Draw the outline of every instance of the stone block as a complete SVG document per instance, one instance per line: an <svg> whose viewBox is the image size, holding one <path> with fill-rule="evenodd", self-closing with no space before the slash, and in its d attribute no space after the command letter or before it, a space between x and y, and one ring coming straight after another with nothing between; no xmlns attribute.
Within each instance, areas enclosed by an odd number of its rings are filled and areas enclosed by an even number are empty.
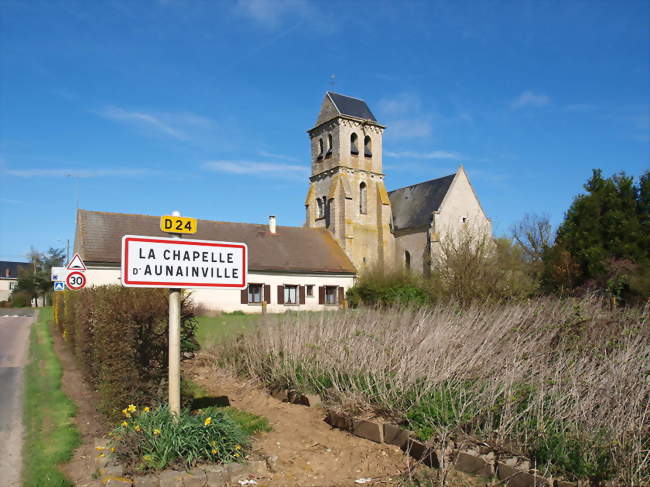
<svg viewBox="0 0 650 487"><path fill-rule="evenodd" d="M121 477L108 477L101 480L102 484L107 487L132 487L132 480L127 478Z"/></svg>
<svg viewBox="0 0 650 487"><path fill-rule="evenodd" d="M494 468L493 464L488 462L482 458L471 454L467 452L459 451L456 455L454 461L454 467L458 470L470 474L489 478L494 475Z"/></svg>
<svg viewBox="0 0 650 487"><path fill-rule="evenodd" d="M351 422L347 416L333 411L328 411L327 422L333 427L348 431L350 430Z"/></svg>
<svg viewBox="0 0 650 487"><path fill-rule="evenodd" d="M148 475L144 476L137 476L133 478L133 487L159 487L160 485L159 480L157 475Z"/></svg>
<svg viewBox="0 0 650 487"><path fill-rule="evenodd" d="M267 464L265 460L252 460L248 462L250 472L257 475L263 475L267 473Z"/></svg>
<svg viewBox="0 0 650 487"><path fill-rule="evenodd" d="M437 454L433 449L429 448L423 443L417 440L409 439L403 449L408 454L417 461L419 461L428 466L434 468L439 468L440 464Z"/></svg>
<svg viewBox="0 0 650 487"><path fill-rule="evenodd" d="M552 487L552 482L550 482L544 478L499 462L497 465L497 475L499 480L510 487Z"/></svg>
<svg viewBox="0 0 650 487"><path fill-rule="evenodd" d="M208 487L227 487L229 480L229 476L227 472L223 471L219 472L214 472L208 471L206 472L207 484Z"/></svg>
<svg viewBox="0 0 650 487"><path fill-rule="evenodd" d="M124 473L124 469L122 465L116 464L107 464L104 468L100 469L100 473L102 476L115 477L122 477Z"/></svg>
<svg viewBox="0 0 650 487"><path fill-rule="evenodd" d="M248 465L237 463L229 463L224 465L228 474L231 483L235 483L239 481L247 478L250 473Z"/></svg>
<svg viewBox="0 0 650 487"><path fill-rule="evenodd" d="M207 484L207 480L206 473L203 469L195 468L185 474L183 481L183 487L205 487Z"/></svg>
<svg viewBox="0 0 650 487"><path fill-rule="evenodd" d="M319 395L315 394L306 394L305 397L307 401L307 405L310 407L321 407L321 399Z"/></svg>
<svg viewBox="0 0 650 487"><path fill-rule="evenodd" d="M172 470L167 470L160 473L159 478L159 487L178 487L183 485L183 479L185 475L185 472L176 471Z"/></svg>
<svg viewBox="0 0 650 487"><path fill-rule="evenodd" d="M409 431L402 428L398 426L393 424L385 423L383 426L383 432L384 442L389 444L396 445L403 449L407 442L409 438Z"/></svg>
<svg viewBox="0 0 650 487"><path fill-rule="evenodd" d="M382 425L370 421L364 420L353 420L353 426L352 431L354 435L379 443L383 443L383 429Z"/></svg>

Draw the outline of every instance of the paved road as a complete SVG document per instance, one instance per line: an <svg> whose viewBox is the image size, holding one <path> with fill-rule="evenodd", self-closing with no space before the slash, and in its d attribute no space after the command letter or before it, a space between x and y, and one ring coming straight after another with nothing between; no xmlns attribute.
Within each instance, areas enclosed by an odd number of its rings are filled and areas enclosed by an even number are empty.
<svg viewBox="0 0 650 487"><path fill-rule="evenodd" d="M22 436L23 436L22 413L23 368L27 361L28 342L30 329L33 318L29 316L15 316L19 315L27 315L29 311L10 312L0 316L0 483L6 487L20 486Z"/></svg>

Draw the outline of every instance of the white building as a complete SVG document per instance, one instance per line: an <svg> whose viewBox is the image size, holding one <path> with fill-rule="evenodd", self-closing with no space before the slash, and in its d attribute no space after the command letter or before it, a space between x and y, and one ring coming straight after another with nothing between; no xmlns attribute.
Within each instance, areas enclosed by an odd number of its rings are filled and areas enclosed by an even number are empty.
<svg viewBox="0 0 650 487"><path fill-rule="evenodd" d="M353 285L355 270L349 259L326 230L298 227L276 226L274 221L266 225L198 220L198 232L191 238L202 240L242 242L248 245L248 289L241 291L229 289L192 289L193 302L206 309L230 312L240 310L250 313L262 312L262 302L266 302L268 312L282 312L288 310L318 310L339 307L345 295L345 291ZM78 210L75 249L86 263L87 286L120 283L121 240L123 235L168 236L159 227L160 217L153 216L113 213Z"/></svg>
<svg viewBox="0 0 650 487"><path fill-rule="evenodd" d="M7 301L12 292L17 285L18 275L21 267L26 267L30 265L23 262L0 261L0 301Z"/></svg>

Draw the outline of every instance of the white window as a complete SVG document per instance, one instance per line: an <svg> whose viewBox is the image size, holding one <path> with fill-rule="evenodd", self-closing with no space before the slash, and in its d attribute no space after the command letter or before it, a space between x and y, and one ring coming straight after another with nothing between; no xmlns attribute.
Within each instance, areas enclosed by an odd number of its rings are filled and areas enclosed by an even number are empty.
<svg viewBox="0 0 650 487"><path fill-rule="evenodd" d="M325 289L325 304L337 304L338 302L338 286L326 286Z"/></svg>
<svg viewBox="0 0 650 487"><path fill-rule="evenodd" d="M306 295L309 297L313 297L314 295L314 285L307 285L306 288Z"/></svg>
<svg viewBox="0 0 650 487"><path fill-rule="evenodd" d="M297 292L298 286L296 285L284 285L284 304L297 304L298 302L297 298L299 293Z"/></svg>
<svg viewBox="0 0 650 487"><path fill-rule="evenodd" d="M17 286L17 282L13 281L12 281L10 282L9 283L9 290L14 290Z"/></svg>
<svg viewBox="0 0 650 487"><path fill-rule="evenodd" d="M249 284L248 289L248 304L255 303L261 303L263 298L263 284Z"/></svg>

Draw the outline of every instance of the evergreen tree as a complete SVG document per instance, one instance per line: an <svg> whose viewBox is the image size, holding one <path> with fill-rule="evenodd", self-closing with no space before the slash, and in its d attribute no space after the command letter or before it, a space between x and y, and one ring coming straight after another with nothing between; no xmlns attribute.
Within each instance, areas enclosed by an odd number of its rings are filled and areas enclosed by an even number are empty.
<svg viewBox="0 0 650 487"><path fill-rule="evenodd" d="M601 170L596 169L584 187L588 193L575 198L558 230L555 248L547 254L558 284L572 286L590 282L608 288L625 286L631 275L645 272L650 263L650 171L644 172L637 187L633 179L622 172L609 178L603 178ZM573 272L572 277L563 283L561 275L568 275Z"/></svg>

